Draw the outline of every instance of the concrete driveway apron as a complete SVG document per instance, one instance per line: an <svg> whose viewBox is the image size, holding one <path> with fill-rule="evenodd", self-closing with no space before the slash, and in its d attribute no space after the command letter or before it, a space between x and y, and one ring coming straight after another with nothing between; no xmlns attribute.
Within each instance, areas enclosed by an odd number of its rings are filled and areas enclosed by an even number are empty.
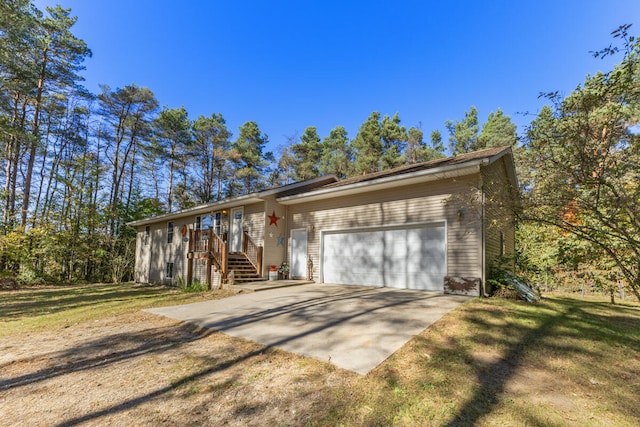
<svg viewBox="0 0 640 427"><path fill-rule="evenodd" d="M232 336L249 339L259 343L332 363L342 368L365 374L377 366L417 334L470 297L416 291L339 285L310 284L239 295L228 298L178 306L149 309L148 312L214 329Z"/></svg>

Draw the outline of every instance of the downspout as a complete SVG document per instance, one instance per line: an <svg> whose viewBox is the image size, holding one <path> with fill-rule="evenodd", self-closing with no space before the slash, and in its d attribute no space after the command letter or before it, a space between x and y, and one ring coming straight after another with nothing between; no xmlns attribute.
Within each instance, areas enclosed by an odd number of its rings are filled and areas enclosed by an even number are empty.
<svg viewBox="0 0 640 427"><path fill-rule="evenodd" d="M482 169L480 169L480 178L479 176L480 183L479 187L481 192L481 283L480 296L487 296L486 287L486 209L486 205L484 185L483 178Z"/></svg>

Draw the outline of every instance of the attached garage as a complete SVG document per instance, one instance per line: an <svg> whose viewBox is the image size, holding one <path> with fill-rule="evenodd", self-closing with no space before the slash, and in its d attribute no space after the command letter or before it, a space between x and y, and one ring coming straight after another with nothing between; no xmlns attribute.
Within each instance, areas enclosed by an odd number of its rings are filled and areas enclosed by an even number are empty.
<svg viewBox="0 0 640 427"><path fill-rule="evenodd" d="M444 221L436 223L326 231L322 233L321 252L321 269L324 283L373 286L434 291L444 291L444 278L447 274L446 247L446 229Z"/></svg>

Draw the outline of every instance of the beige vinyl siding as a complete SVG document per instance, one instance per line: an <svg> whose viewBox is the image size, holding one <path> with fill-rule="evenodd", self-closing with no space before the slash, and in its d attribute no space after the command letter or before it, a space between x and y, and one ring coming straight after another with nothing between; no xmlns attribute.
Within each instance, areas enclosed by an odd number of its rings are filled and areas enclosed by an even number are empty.
<svg viewBox="0 0 640 427"><path fill-rule="evenodd" d="M266 225L265 221L269 219L265 217L271 213L266 213L265 207L268 203L262 202L253 204L244 207L244 223L243 225L248 232L252 241L257 245L264 247L263 255L263 270L261 274L265 277L267 269L264 265L266 262L264 259L267 256L265 244L266 237L265 232Z"/></svg>
<svg viewBox="0 0 640 427"><path fill-rule="evenodd" d="M203 216L208 214L191 215L181 218L174 219L174 234L172 243L167 243L167 221L149 224L150 228L150 244L144 248L144 240L145 226L140 226L137 233L135 274L136 280L144 277L146 264L148 268L147 282L152 283L158 283L178 285L181 281L186 283L187 278L188 256L189 245L188 241L183 241L182 229L185 225L187 230L195 228L196 216ZM258 245L264 245L265 218L264 209L264 203L256 203L244 206L243 228L248 231L253 241ZM199 260L193 260L193 279L202 283L206 283L206 264ZM166 265L170 262L174 263L172 280L165 277ZM227 231L229 227L229 213L223 215L223 231Z"/></svg>
<svg viewBox="0 0 640 427"><path fill-rule="evenodd" d="M485 196L485 219L486 277L490 279L490 272L493 266L496 266L501 253L501 245L505 256L512 256L515 251L515 229L513 209L514 193L507 179L505 161L504 157L483 169L483 185ZM507 264L502 266L513 271L513 260Z"/></svg>
<svg viewBox="0 0 640 427"><path fill-rule="evenodd" d="M160 283L177 285L181 279L186 282L187 268L187 264L188 242L184 242L181 230L184 225L188 230L194 227L195 219L195 215L174 220L174 234L172 243L167 243L167 221L150 224L149 265L149 270L148 279L149 283ZM169 279L165 277L166 264L173 261L173 278ZM140 226L139 233L144 239L144 226ZM136 264L136 274L141 271L142 265Z"/></svg>
<svg viewBox="0 0 640 427"><path fill-rule="evenodd" d="M314 280L319 281L321 232L327 230L339 230L366 227L445 221L447 226L447 274L464 277L480 277L481 269L481 230L478 209L465 207L465 197L451 197L451 194L476 194L472 184L478 181L476 176L473 180L448 180L435 183L418 184L375 192L363 192L359 194L289 206L288 219L291 225L289 229L304 228L310 230L308 237L308 252L314 266ZM463 209L463 218L459 221L457 212Z"/></svg>
<svg viewBox="0 0 640 427"><path fill-rule="evenodd" d="M285 259L285 254L286 244L278 245L278 240L281 236L284 240L283 243L287 242L288 236L287 219L286 217L287 207L279 204L273 196L265 200L264 231L264 247L263 270L262 274L264 277L268 276L268 269L270 265L274 265L279 266ZM269 216L275 213L280 218L275 225L270 224Z"/></svg>
<svg viewBox="0 0 640 427"><path fill-rule="evenodd" d="M249 234L254 243L259 246L264 246L265 216L264 203L260 202L245 206L244 209L244 216L243 227Z"/></svg>
<svg viewBox="0 0 640 427"><path fill-rule="evenodd" d="M136 283L148 283L149 279L152 243L150 233L148 244L145 244L145 233L146 226L141 226L137 229L134 273L134 279Z"/></svg>

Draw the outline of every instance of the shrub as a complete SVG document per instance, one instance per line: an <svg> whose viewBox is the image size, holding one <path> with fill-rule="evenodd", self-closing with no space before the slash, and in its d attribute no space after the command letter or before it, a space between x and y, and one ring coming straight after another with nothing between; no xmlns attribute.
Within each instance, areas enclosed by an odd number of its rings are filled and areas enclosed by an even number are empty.
<svg viewBox="0 0 640 427"><path fill-rule="evenodd" d="M20 286L32 286L41 285L45 284L45 280L34 271L34 270L27 267L22 267L17 277L17 281Z"/></svg>
<svg viewBox="0 0 640 427"><path fill-rule="evenodd" d="M192 292L205 292L209 289L206 283L201 283L197 280L193 281L190 285L187 285L180 277L179 282L179 286L182 291L191 293Z"/></svg>

